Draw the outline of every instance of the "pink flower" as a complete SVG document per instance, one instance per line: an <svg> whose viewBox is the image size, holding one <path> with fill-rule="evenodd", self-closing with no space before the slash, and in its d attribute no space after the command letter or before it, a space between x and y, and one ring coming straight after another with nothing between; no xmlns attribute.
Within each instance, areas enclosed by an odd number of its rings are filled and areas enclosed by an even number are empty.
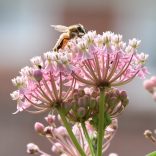
<svg viewBox="0 0 156 156"><path fill-rule="evenodd" d="M129 82L136 76L143 78L148 72L144 66L147 59L148 55L141 53L142 54L137 53L137 49L140 43L137 39L130 40L128 46L122 41L122 35L117 35L111 32L106 32L101 35L97 35L95 31L89 32L82 37L71 41L66 49L69 52L73 54L72 60L75 67L72 73L72 76L84 84L93 86L98 87L104 87L117 86L125 84Z"/></svg>
<svg viewBox="0 0 156 156"><path fill-rule="evenodd" d="M156 76L152 76L151 78L144 81L143 85L146 90L152 94L154 100L156 101Z"/></svg>
<svg viewBox="0 0 156 156"><path fill-rule="evenodd" d="M80 156L79 152L76 149L69 136L66 132L65 127L64 129L61 125L60 127L54 128L53 132L52 130L52 136L54 136L48 139L51 140L52 146L52 151L56 152L59 156L61 152L71 156ZM85 152L87 156L90 156L91 154L89 146L85 137L84 133L80 124L75 124L72 128L73 132L79 143ZM113 119L111 124L106 128L105 133L103 145L103 153L106 151L109 146L112 139L116 133L118 126L118 124L117 119ZM89 133L91 139L94 140L96 139L97 135L97 133L95 129L87 122L86 125L87 130ZM60 146L55 146L58 145Z"/></svg>
<svg viewBox="0 0 156 156"><path fill-rule="evenodd" d="M12 83L19 89L11 94L12 99L17 101L17 109L16 113L20 111L26 110L30 112L38 113L46 111L56 107L61 107L70 100L72 92L74 88L76 81L70 75L70 74L72 70L72 66L70 63L70 54L64 52L60 53L54 52L48 52L44 54L44 61L40 56L34 57L31 60L33 67L29 67L27 66L20 70L20 76L15 77L17 78L12 79ZM65 86L66 82L71 82L69 87ZM32 110L28 110L29 107L33 108Z"/></svg>

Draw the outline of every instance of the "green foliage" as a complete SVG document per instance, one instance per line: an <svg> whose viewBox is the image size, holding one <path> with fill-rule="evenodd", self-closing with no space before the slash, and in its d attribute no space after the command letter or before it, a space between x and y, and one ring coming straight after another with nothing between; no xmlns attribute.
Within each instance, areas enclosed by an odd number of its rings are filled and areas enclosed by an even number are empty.
<svg viewBox="0 0 156 156"><path fill-rule="evenodd" d="M146 155L147 156L156 156L156 151L153 152Z"/></svg>
<svg viewBox="0 0 156 156"><path fill-rule="evenodd" d="M109 125L110 125L112 121L109 115L109 113L108 115L105 111L104 116L104 129ZM98 120L99 120L97 115L95 115L90 122L91 126L92 124L94 128L98 131Z"/></svg>

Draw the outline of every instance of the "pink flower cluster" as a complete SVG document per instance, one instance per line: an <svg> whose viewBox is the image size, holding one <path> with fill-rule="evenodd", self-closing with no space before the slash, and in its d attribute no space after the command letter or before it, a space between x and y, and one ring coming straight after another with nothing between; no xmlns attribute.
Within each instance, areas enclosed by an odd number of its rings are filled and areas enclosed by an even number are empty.
<svg viewBox="0 0 156 156"><path fill-rule="evenodd" d="M52 147L51 150L52 152L61 156L80 156L79 152L75 149L75 147L70 138L64 126L58 126L55 124L56 116L50 115L49 115L45 118L46 122L47 120L48 126L46 126L39 122L36 122L34 126L36 132L40 135L46 138L47 138L48 141L50 141ZM73 131L73 132L77 139L79 143L82 147L84 150L86 155L89 156L91 155L89 147L86 139L85 138L84 133L82 129L80 124L76 124L72 127ZM117 119L114 119L112 123L106 128L105 133L106 134L104 138L105 138L105 142L103 144L103 153L109 147L110 143L110 142L114 136L117 130L118 125L117 123ZM50 154L48 154L42 151L37 145L33 143L29 143L27 146L27 152L30 154L42 154L46 156L50 156ZM86 125L88 132L90 136L93 140L96 139L97 132L95 130L89 123L88 121L86 124Z"/></svg>
<svg viewBox="0 0 156 156"><path fill-rule="evenodd" d="M104 32L102 35L98 34L94 31L90 31L81 38L74 39L70 41L64 50L59 50L59 52L54 52L52 51L44 53L43 58L39 56L35 57L31 59L32 67L25 66L20 72L20 75L13 79L12 78L13 85L17 87L17 90L12 93L11 94L12 99L17 101L17 112L24 110L28 110L31 105L38 113L50 110L55 107L60 107L69 103L73 90L79 86L83 86L82 84L99 88L104 88L113 86L117 86L125 84L129 82L136 76L144 78L148 71L144 66L148 56L147 54L137 52L137 49L140 43L141 42L135 39L129 40L129 43L126 47L126 43L122 39L121 35L110 32Z"/></svg>
<svg viewBox="0 0 156 156"><path fill-rule="evenodd" d="M71 77L68 73L69 70L71 65L69 63L70 59L70 55L69 53L59 52L61 53L53 52L48 52L44 54L44 60L39 56L35 57L31 59L32 67L25 66L20 72L20 76L18 76L12 80L13 83L18 89L11 94L12 99L17 101L17 112L14 113L16 113L23 110L27 110L30 106L34 107L36 113L45 112L43 111L51 110L53 107L67 103L71 95L71 94L75 87L74 87L76 82L74 78ZM65 85L69 80L71 83L70 87L66 87Z"/></svg>
<svg viewBox="0 0 156 156"><path fill-rule="evenodd" d="M50 141L52 145L52 151L62 156L94 155L96 149L100 156L102 154L98 152L104 152L108 147L117 129L117 117L126 107L129 102L126 91L120 91L113 87L127 84L136 76L137 76L143 79L148 72L145 65L148 55L143 53L138 53L137 49L141 42L135 39L129 40L128 46L123 40L121 35L110 32L104 32L102 35L98 34L94 31L90 31L80 38L75 38L69 41L65 48L58 51L50 51L43 54L43 57L39 56L33 57L31 60L32 67L25 66L20 72L20 75L13 79L12 80L13 85L18 88L11 95L13 100L17 101L17 110L15 113L25 110L32 113L39 113L47 111L53 114L57 112L60 116L65 127L56 125L54 116L49 116L45 119L49 125L45 127L42 123L35 123L35 130ZM28 153L33 154L37 153L43 155L48 156L50 155L40 150L38 146L30 142L27 147ZM70 130L70 124L72 124L72 128ZM105 131L105 135L103 137L103 131ZM103 138L105 139L103 144ZM98 142L99 139L102 142Z"/></svg>
<svg viewBox="0 0 156 156"><path fill-rule="evenodd" d="M141 42L135 39L129 40L129 43L126 47L126 43L122 41L122 36L118 34L115 34L111 32L105 32L101 35L96 33L95 31L91 31L86 34L81 38L71 41L66 50L72 53L73 57L72 56L72 61L76 69L72 73L73 77L74 77L79 81L88 85L99 87L116 86L122 85L127 83L132 80L135 76L139 76L143 79L148 72L144 66L148 56L147 54L137 52L137 49Z"/></svg>

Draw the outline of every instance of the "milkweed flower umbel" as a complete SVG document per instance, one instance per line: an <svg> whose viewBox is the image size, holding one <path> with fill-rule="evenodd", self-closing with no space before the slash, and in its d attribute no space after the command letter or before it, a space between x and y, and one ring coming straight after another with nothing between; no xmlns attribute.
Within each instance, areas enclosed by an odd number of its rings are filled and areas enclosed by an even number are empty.
<svg viewBox="0 0 156 156"><path fill-rule="evenodd" d="M12 80L13 85L17 87L19 89L10 94L12 98L12 99L17 101L17 112L14 113L16 113L23 110L26 110L30 112L38 113L43 112L49 110L49 112L52 108L61 107L68 107L68 101L70 100L72 92L73 92L76 81L71 77L69 75L72 67L69 63L70 59L70 54L68 53L46 52L48 53L44 53L44 59L43 59L39 56L35 57L31 59L32 67L25 66L20 72L20 76L18 76ZM66 81L71 81L71 86L65 86ZM29 106L34 108L34 110L28 110Z"/></svg>
<svg viewBox="0 0 156 156"><path fill-rule="evenodd" d="M88 86L91 86L100 89L100 95L98 105L98 119L95 120L95 124L97 128L98 133L97 140L97 155L100 156L102 155L102 143L104 133L103 129L105 129L110 123L110 117L106 111L106 100L104 95L108 88L115 86L120 86L128 83L136 76L144 78L148 71L144 66L146 61L148 57L146 54L137 52L137 49L140 43L141 42L136 39L129 40L128 46L122 39L122 35L111 33L113 32L104 32L102 35L98 34L94 31L90 31L81 38L78 38L71 41L66 48L67 52L72 53L72 64L74 64L74 70L72 70L72 76L78 81Z"/></svg>
<svg viewBox="0 0 156 156"><path fill-rule="evenodd" d="M72 55L73 64L75 65L75 70L71 73L77 80L87 85L98 87L104 87L117 86L125 84L129 82L136 76L143 78L148 72L144 66L147 59L149 55L142 53L138 53L137 50L141 42L135 39L129 40L129 43L126 47L126 43L122 39L122 35L111 33L113 32L106 32L101 35L98 34L94 31L90 31L81 38L79 38L76 40L72 40L68 46L66 50L73 54Z"/></svg>
<svg viewBox="0 0 156 156"><path fill-rule="evenodd" d="M64 154L67 156L80 156L79 152L76 150L74 145L64 126L57 126L55 123L55 121L53 121L53 124L49 124L49 122L47 122L48 124L48 126L43 125L42 123L36 122L34 126L36 132L40 135L48 139L48 141L50 141L52 147L51 150L52 151L56 154L61 156ZM87 156L91 156L92 155L83 131L81 124L77 123L78 124L74 124L71 128L72 128L73 132L79 143L85 152L85 153ZM109 146L111 141L116 133L116 132L118 128L118 123L117 119L113 119L112 123L106 128L105 133L106 134L104 137L105 141L103 143L103 148L102 146L103 152L103 153L106 151ZM92 140L94 140L94 141L93 145L96 146L96 139L97 133L93 126L88 122L85 123L89 135ZM40 148L38 146L33 144L34 143L29 143L27 146L27 151L29 154L42 153L44 152L38 149ZM50 118L50 115L47 117L45 118ZM49 156L48 153L47 156ZM51 118L53 117L52 115Z"/></svg>
<svg viewBox="0 0 156 156"><path fill-rule="evenodd" d="M96 31L90 31L80 38L78 37L69 40L65 47L56 51L50 51L43 54L43 57L39 56L33 57L30 61L32 65L31 68L27 66L21 69L18 76L12 80L13 85L18 89L10 94L13 100L17 101L17 110L15 114L24 110L34 113L39 113L47 111L51 113L45 118L49 125L45 127L42 123L38 122L34 125L35 131L41 135L47 137L52 144L52 151L59 155L64 156L68 155L81 156L91 155L92 156L101 156L103 152L107 149L117 129L117 118L127 105L129 100L125 91L118 90L115 86L120 86L128 83L136 76L144 78L148 71L145 65L148 58L148 55L142 52L139 54L137 49L139 46L141 41L136 39L129 40L128 46L122 39L122 35L109 32L105 32L101 35L96 33ZM40 150L38 146L32 143L27 146L28 153L35 154L49 155ZM61 125L59 128L55 123L55 118L54 116L57 112L59 115ZM151 83L145 86L153 93L153 89Z"/></svg>

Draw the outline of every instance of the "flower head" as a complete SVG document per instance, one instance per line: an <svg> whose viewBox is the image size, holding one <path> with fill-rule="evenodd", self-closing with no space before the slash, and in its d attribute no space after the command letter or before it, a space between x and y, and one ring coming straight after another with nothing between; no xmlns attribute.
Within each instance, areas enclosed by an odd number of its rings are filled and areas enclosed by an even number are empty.
<svg viewBox="0 0 156 156"><path fill-rule="evenodd" d="M87 85L98 87L104 87L117 86L125 84L132 80L136 76L143 77L147 74L147 70L145 70L144 66L147 59L148 55L141 53L142 54L137 53L137 49L140 43L141 42L135 39L129 40L128 46L126 47L122 39L122 35L118 34L115 34L111 32L106 32L101 35L97 34L93 31L94 32L89 32L82 37L76 40L72 40L66 50L72 53L72 58L75 68L72 73L73 77L74 77L79 81Z"/></svg>
<svg viewBox="0 0 156 156"><path fill-rule="evenodd" d="M96 88L85 88L84 90L82 89L74 90L73 94L73 98L71 100L71 106L66 116L67 116L70 121L79 122L91 121L92 125L93 125L96 127L97 127L96 122L94 123L95 119L97 122L98 117L99 109L98 105L100 96L100 90ZM129 102L126 91L121 91L116 88L111 88L107 90L104 92L106 100L105 103L105 113L109 115L111 118L115 118L120 115L120 113L124 110L128 103Z"/></svg>
<svg viewBox="0 0 156 156"><path fill-rule="evenodd" d="M64 126L57 126L56 124L52 125L45 126L41 123L36 122L34 126L37 133L40 134L40 132L43 132L43 127L44 129L44 133L42 133L42 136L45 136L50 142L52 146L51 150L56 154L62 156L63 154L73 156L80 156L80 155L68 134L67 131ZM76 123L71 127L74 134L80 145L83 149L87 156L91 156L91 154L89 146L82 128L81 125ZM117 119L113 119L112 123L106 128L105 133L103 145L103 153L106 151L109 146L112 139L116 133L118 127L118 123ZM96 146L96 142L97 132L93 126L88 122L85 122L85 125L87 130L90 137L93 141L93 145ZM33 154L37 153L42 153L44 152L40 150L38 146L32 143L31 143L27 145L27 152ZM50 156L48 154L44 153L46 156Z"/></svg>
<svg viewBox="0 0 156 156"><path fill-rule="evenodd" d="M20 76L18 76L12 80L13 85L17 87L19 89L11 94L12 99L17 101L17 112L24 110L28 110L30 112L43 112L47 110L49 110L56 107L63 107L66 103L68 106L68 100L70 100L73 89L74 91L75 80L71 77L69 75L71 71L70 60L70 54L62 52L63 53L52 52L48 52L44 54L44 58L43 60L40 56L34 57L31 59L32 67L25 66L20 72ZM71 82L69 87L64 84L68 81L72 81ZM27 109L30 107L34 108L34 110L30 111Z"/></svg>

